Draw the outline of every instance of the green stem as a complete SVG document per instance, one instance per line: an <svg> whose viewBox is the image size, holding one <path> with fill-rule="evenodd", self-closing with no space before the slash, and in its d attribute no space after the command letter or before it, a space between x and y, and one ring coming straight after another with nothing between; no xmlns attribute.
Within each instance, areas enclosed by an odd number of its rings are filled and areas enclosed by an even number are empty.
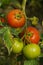
<svg viewBox="0 0 43 65"><path fill-rule="evenodd" d="M22 5L22 10L24 13L26 18L26 11L25 13L26 4L27 0L23 0Z"/></svg>
<svg viewBox="0 0 43 65"><path fill-rule="evenodd" d="M24 13L26 20L25 28L26 27L27 29L27 18L28 18L26 14L26 10L25 12L26 8L26 6L27 0L23 0L22 5L22 10Z"/></svg>

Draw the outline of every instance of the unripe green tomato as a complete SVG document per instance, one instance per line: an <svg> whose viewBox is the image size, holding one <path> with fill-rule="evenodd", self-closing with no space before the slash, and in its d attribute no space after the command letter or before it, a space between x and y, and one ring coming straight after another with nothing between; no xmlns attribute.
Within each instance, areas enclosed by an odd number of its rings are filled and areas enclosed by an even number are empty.
<svg viewBox="0 0 43 65"><path fill-rule="evenodd" d="M31 59L36 58L40 55L41 51L40 47L36 44L31 44L33 43L29 44L28 44L24 47L23 52L25 57L29 59L30 58Z"/></svg>
<svg viewBox="0 0 43 65"><path fill-rule="evenodd" d="M12 49L13 53L20 53L22 50L24 45L22 41L20 39L16 38L14 38L14 43Z"/></svg>

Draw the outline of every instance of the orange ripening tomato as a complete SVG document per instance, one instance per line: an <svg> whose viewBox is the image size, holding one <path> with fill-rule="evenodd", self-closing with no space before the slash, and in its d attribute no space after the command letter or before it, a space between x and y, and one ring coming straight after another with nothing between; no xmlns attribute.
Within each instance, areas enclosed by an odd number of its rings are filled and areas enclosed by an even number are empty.
<svg viewBox="0 0 43 65"><path fill-rule="evenodd" d="M11 10L8 14L7 16L8 24L12 27L19 28L23 26L25 23L25 16L22 11L18 9L13 9L15 10Z"/></svg>
<svg viewBox="0 0 43 65"><path fill-rule="evenodd" d="M35 28L33 27L28 27L26 31L26 39L28 42L32 42L33 43L38 44L38 43L40 39L39 31Z"/></svg>

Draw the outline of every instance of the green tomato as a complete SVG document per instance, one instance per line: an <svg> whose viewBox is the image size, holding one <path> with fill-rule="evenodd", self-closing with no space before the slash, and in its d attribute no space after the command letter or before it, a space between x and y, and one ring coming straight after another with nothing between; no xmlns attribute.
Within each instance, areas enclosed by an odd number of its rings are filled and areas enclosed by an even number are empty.
<svg viewBox="0 0 43 65"><path fill-rule="evenodd" d="M12 51L15 53L20 53L22 50L24 45L22 41L20 39L16 38L14 38L14 44L12 48Z"/></svg>
<svg viewBox="0 0 43 65"><path fill-rule="evenodd" d="M40 47L36 44L29 44L25 46L23 50L23 52L25 56L25 57L29 59L30 58L31 59L36 58L40 55L41 51Z"/></svg>

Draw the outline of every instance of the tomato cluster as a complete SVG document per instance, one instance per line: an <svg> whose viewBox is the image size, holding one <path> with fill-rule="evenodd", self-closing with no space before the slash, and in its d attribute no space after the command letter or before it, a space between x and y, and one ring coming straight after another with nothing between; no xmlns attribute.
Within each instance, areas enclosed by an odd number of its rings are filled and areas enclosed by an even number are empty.
<svg viewBox="0 0 43 65"><path fill-rule="evenodd" d="M39 31L34 27L31 26L27 27L24 33L25 34L26 34L25 38L23 38L27 41L29 41L27 42L31 44L27 44L24 48L24 43L19 40L21 39L17 40L19 39L17 38L14 39L14 44L12 48L13 52L16 53L20 53L23 49L23 54L28 58L35 58L39 56L41 52L40 49L41 48L37 45L35 44L38 44L40 40L40 38ZM22 11L18 9L13 9L15 10L12 10L8 13L7 18L8 24L12 27L16 28L20 28L24 26L26 22L26 20L25 16Z"/></svg>
<svg viewBox="0 0 43 65"><path fill-rule="evenodd" d="M23 32L21 32L22 34L21 35L22 35L20 40L20 37L19 38L13 38L14 43L12 47L12 51L13 51L13 53L17 54L16 53L21 53L22 50L25 57L29 59L29 58L37 58L40 54L41 53L41 50L38 44L40 40L40 35L38 29L35 28L35 27L31 26L26 27L26 29ZM25 23L26 23L26 17L25 17L25 14L23 13L23 11L21 11L20 9L15 9L10 11L10 12L9 11L6 17L7 18L7 23L10 27L18 29L17 28L20 28L21 29L22 27L24 27ZM4 22L4 19L0 18L1 21ZM24 44L24 41L26 41ZM27 44L26 43L27 42ZM23 35L22 34L23 34Z"/></svg>

